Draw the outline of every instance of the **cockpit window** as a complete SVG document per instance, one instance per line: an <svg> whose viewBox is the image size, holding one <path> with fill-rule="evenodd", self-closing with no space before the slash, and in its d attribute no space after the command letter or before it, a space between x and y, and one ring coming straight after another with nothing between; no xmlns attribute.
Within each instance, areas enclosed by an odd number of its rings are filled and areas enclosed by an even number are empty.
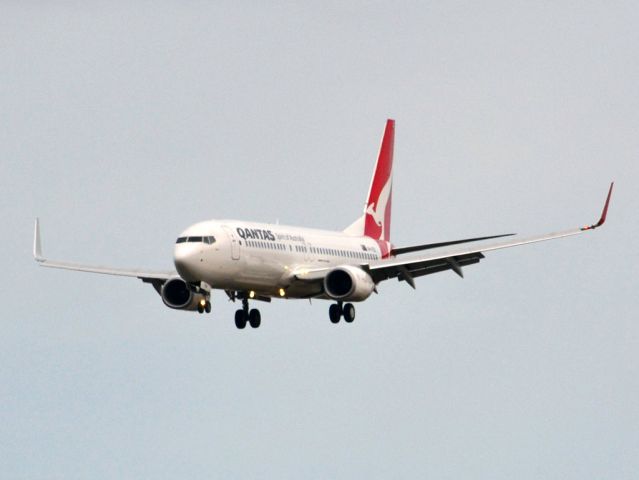
<svg viewBox="0 0 639 480"><path fill-rule="evenodd" d="M179 237L176 242L177 243L182 243L186 242L193 243L203 243L211 245L212 244L216 241L214 236L191 236L187 237Z"/></svg>

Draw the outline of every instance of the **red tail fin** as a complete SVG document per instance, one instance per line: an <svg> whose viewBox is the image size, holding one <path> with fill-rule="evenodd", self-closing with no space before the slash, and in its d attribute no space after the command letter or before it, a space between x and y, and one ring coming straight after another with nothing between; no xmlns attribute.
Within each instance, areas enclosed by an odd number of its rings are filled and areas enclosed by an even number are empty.
<svg viewBox="0 0 639 480"><path fill-rule="evenodd" d="M388 119L379 152L371 184L365 209L365 214L364 235L374 239L389 242L390 238L392 191L392 175L395 123L393 119Z"/></svg>

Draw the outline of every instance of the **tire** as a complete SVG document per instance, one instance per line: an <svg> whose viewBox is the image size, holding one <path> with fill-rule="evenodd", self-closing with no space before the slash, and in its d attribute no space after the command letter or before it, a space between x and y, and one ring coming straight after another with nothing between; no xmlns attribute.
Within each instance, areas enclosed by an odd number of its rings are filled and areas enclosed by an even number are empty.
<svg viewBox="0 0 639 480"><path fill-rule="evenodd" d="M346 303L343 307L343 312L344 319L347 323L351 323L354 321L355 317L355 307L350 303Z"/></svg>
<svg viewBox="0 0 639 480"><path fill-rule="evenodd" d="M249 313L249 322L251 326L251 327L255 329L259 327L261 323L261 315L259 310L255 309L251 309Z"/></svg>
<svg viewBox="0 0 639 480"><path fill-rule="evenodd" d="M247 323L247 319L242 309L240 309L235 311L235 324L238 329L243 329L245 328Z"/></svg>
<svg viewBox="0 0 639 480"><path fill-rule="evenodd" d="M341 315L342 313L340 308L338 304L331 304L329 308L329 317L331 322L335 324L337 324L340 320Z"/></svg>
<svg viewBox="0 0 639 480"><path fill-rule="evenodd" d="M207 301L205 306L205 310L207 314L211 312L211 305L210 301Z"/></svg>
<svg viewBox="0 0 639 480"><path fill-rule="evenodd" d="M201 314L204 312L204 307L199 303L198 302L197 309L198 313Z"/></svg>

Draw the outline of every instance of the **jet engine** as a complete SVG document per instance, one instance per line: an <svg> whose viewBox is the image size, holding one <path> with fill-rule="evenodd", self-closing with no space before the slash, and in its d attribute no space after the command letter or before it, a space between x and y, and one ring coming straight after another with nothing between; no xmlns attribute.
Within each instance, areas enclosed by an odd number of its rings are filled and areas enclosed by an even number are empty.
<svg viewBox="0 0 639 480"><path fill-rule="evenodd" d="M375 284L369 274L360 268L348 265L333 268L324 278L324 292L332 299L343 301L362 301L368 298L375 289Z"/></svg>
<svg viewBox="0 0 639 480"><path fill-rule="evenodd" d="M194 292L186 281L179 277L174 277L167 280L162 286L160 294L165 305L173 309L186 310L196 310L201 301L206 300L203 294Z"/></svg>

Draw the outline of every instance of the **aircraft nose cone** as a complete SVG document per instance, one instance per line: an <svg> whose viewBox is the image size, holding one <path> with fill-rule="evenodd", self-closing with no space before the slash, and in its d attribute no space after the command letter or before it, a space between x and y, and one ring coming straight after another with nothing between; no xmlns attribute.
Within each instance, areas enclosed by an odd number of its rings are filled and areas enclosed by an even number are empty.
<svg viewBox="0 0 639 480"><path fill-rule="evenodd" d="M193 249L191 245L185 244L179 244L175 246L174 255L174 262L176 270L183 279L189 281L197 281L196 268L198 267L199 257L197 249Z"/></svg>

